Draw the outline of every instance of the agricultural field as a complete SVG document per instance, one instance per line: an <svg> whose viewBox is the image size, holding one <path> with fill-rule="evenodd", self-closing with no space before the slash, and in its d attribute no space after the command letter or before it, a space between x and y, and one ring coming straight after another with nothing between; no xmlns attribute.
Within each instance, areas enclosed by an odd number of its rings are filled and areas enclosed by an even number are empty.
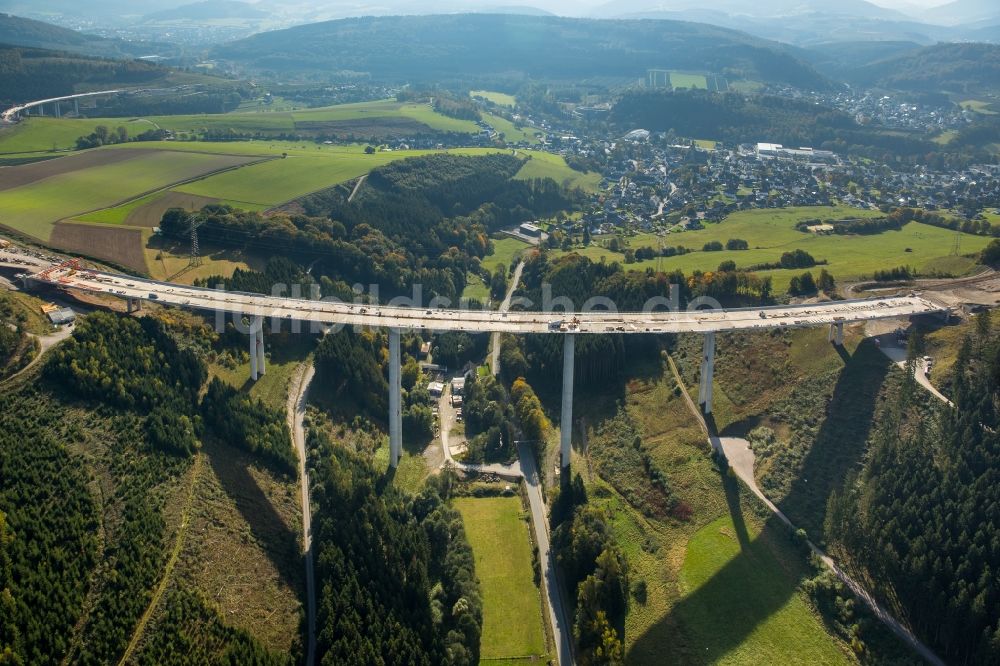
<svg viewBox="0 0 1000 666"><path fill-rule="evenodd" d="M533 580L532 549L520 497L488 497L484 498L455 498L454 507L461 513L466 533L475 558L476 575L480 582L483 601L483 626L481 644L481 663L520 657L541 656L546 653L540 592Z"/></svg>
<svg viewBox="0 0 1000 666"><path fill-rule="evenodd" d="M698 250L685 255L637 262L628 266L631 271L659 266L664 270L680 269L685 272L715 270L722 261L733 260L739 268L778 261L783 253L796 249L806 250L817 260L827 260L830 264L812 269L826 268L837 280L848 280L870 275L878 270L899 266L909 266L921 271L931 271L940 266L942 259L948 258L956 236L954 231L912 222L898 231L888 231L875 235L816 235L794 229L796 222L815 218L876 217L878 212L838 206L817 208L807 207L742 211L731 215L718 224L707 224L705 229L668 234L662 238L663 246L681 246ZM728 239L742 239L748 242L750 250L706 252L700 251L704 244L714 240L725 244ZM572 250L593 259L622 260L621 255L601 246L601 238L589 247ZM961 233L961 253L976 254L988 244L989 238ZM761 271L774 279L775 290L784 291L792 277L802 273L803 269ZM629 248L659 247L662 239L653 234L641 234L627 239Z"/></svg>
<svg viewBox="0 0 1000 666"><path fill-rule="evenodd" d="M203 154L160 150L136 150L126 159L107 162L101 151L87 152L88 159L73 159L73 170L65 171L60 159L8 169L2 176L19 180L16 174L21 169L31 170L38 180L0 191L0 208L3 212L0 224L48 242L56 222L75 215L103 208L181 182L252 162L252 158L240 156ZM46 168L53 174L44 178Z"/></svg>
<svg viewBox="0 0 1000 666"><path fill-rule="evenodd" d="M131 137L151 129L165 129L173 131L181 137L207 130L232 130L238 132L272 134L315 131L321 133L332 133L337 130L350 130L359 135L378 133L380 123L396 122L396 126L416 131L432 130L445 132L476 133L480 130L472 121L456 119L437 113L427 104L403 103L388 100L282 112L264 112L239 110L225 114L210 114L155 116L143 118L109 118L63 119L36 117L30 118L9 129L0 131L0 155L69 150L74 148L77 138L90 134L99 124L113 129L123 125Z"/></svg>
<svg viewBox="0 0 1000 666"><path fill-rule="evenodd" d="M481 97L500 106L514 107L516 103L516 100L514 96L509 94L494 91L478 90L474 90L469 92L471 97Z"/></svg>

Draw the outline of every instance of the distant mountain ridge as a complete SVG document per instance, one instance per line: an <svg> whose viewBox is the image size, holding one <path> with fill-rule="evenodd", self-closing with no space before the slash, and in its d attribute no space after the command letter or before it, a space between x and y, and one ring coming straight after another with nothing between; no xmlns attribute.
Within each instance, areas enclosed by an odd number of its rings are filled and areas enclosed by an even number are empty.
<svg viewBox="0 0 1000 666"><path fill-rule="evenodd" d="M259 34L215 48L212 56L259 70L286 72L296 70L349 71L370 73L375 78L414 81L503 76L515 79L527 77L562 80L599 77L643 79L649 67L701 71L816 89L827 89L832 83L801 59L797 49L728 29L703 24L652 20L604 20L498 14L458 14L452 15L373 17L330 21Z"/></svg>
<svg viewBox="0 0 1000 666"><path fill-rule="evenodd" d="M925 92L946 92L972 94L988 92L1000 92L1000 45L979 43L958 43L954 44L940 44L902 53L866 64L844 74L848 81L859 85Z"/></svg>
<svg viewBox="0 0 1000 666"><path fill-rule="evenodd" d="M183 5L175 8L162 10L148 14L143 17L143 21L188 20L193 21L219 19L245 19L264 18L270 15L253 4L236 0L202 0L204 1Z"/></svg>
<svg viewBox="0 0 1000 666"><path fill-rule="evenodd" d="M7 14L0 14L0 44L12 46L31 47L59 51L66 51L83 55L114 58L127 58L149 55L153 49L162 49L164 45L155 45L111 39L79 32L50 24Z"/></svg>

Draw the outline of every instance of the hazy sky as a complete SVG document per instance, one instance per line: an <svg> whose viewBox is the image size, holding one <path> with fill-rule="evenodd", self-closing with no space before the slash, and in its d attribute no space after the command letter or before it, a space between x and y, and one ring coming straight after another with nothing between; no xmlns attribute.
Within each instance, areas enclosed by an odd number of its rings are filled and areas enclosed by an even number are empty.
<svg viewBox="0 0 1000 666"><path fill-rule="evenodd" d="M946 4L950 0L868 0L871 2L880 6L903 10L909 7L931 7Z"/></svg>

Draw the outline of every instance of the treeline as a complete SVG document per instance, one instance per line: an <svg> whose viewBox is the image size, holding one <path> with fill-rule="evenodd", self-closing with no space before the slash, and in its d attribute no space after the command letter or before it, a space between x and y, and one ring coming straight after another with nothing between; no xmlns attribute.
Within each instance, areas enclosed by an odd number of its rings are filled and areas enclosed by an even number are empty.
<svg viewBox="0 0 1000 666"><path fill-rule="evenodd" d="M948 216L927 210L904 207L896 209L886 215L873 218L857 218L838 220L804 220L795 224L796 229L806 232L808 227L820 224L827 224L833 227L832 233L840 235L847 235L851 234L866 235L880 234L884 231L901 229L907 224L914 221L932 226L959 231L973 235L994 236L1000 235L1000 226L995 226L985 219L964 219L954 216Z"/></svg>
<svg viewBox="0 0 1000 666"><path fill-rule="evenodd" d="M873 272L873 277L874 281L883 282L908 281L915 278L917 274L915 269L905 266L901 266L888 269L880 270Z"/></svg>
<svg viewBox="0 0 1000 666"><path fill-rule="evenodd" d="M753 265L744 270L754 271L758 271L780 269L790 269L809 268L819 265L825 265L829 262L825 260L816 260L811 254L801 249L797 249L792 251L783 253L777 262L761 263Z"/></svg>
<svg viewBox="0 0 1000 666"><path fill-rule="evenodd" d="M317 660L326 663L365 666L372 663L471 666L478 663L482 618L482 604L475 575L474 562L459 515L441 499L449 480L431 480L419 496L408 500L390 485L382 488L378 474L366 458L335 443L319 428L309 431L308 448L315 453L314 496L316 504L314 523L314 546L317 555L318 611Z"/></svg>
<svg viewBox="0 0 1000 666"><path fill-rule="evenodd" d="M624 664L624 622L628 607L630 589L627 560L615 542L607 517L601 509L588 503L587 495L581 478L578 474L562 488L552 512L554 556L565 576L570 595L574 601L573 634L576 644L576 657L580 664Z"/></svg>
<svg viewBox="0 0 1000 666"><path fill-rule="evenodd" d="M955 408L942 410L936 417L923 413L927 404L909 372L899 398L884 404L885 416L872 438L865 469L845 483L843 492L830 498L826 531L864 571L880 597L892 599L908 624L948 662L985 665L996 664L1000 648L1000 593L995 572L1000 570L1000 442L1000 382L1000 345L991 330L988 312L978 317L975 333L963 341L955 363L952 396ZM918 337L910 355L921 354ZM922 427L932 418L933 427Z"/></svg>
<svg viewBox="0 0 1000 666"><path fill-rule="evenodd" d="M453 118L465 120L478 121L482 119L477 105L470 100L463 100L448 96L438 94L434 97L432 106L435 111L442 114Z"/></svg>
<svg viewBox="0 0 1000 666"><path fill-rule="evenodd" d="M119 126L112 131L107 126L99 125L88 135L78 137L76 141L76 149L81 150L99 147L105 145L113 145L133 141L138 142L163 140L167 135L167 131L160 129L149 129L133 137L129 136L127 128L123 126Z"/></svg>
<svg viewBox="0 0 1000 666"><path fill-rule="evenodd" d="M965 220L955 217L947 217L939 213L923 210L925 209L899 208L888 215L890 219L896 218L900 220L901 225L914 221L942 228L960 231L971 234L982 235L1000 236L1000 225L994 226L987 220Z"/></svg>

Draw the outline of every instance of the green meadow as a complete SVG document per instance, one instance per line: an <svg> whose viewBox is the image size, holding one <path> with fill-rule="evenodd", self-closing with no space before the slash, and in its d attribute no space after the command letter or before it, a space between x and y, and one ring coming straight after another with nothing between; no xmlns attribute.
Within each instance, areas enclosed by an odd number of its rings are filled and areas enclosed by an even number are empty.
<svg viewBox="0 0 1000 666"><path fill-rule="evenodd" d="M879 212L838 207L805 207L743 211L731 215L718 224L707 224L704 229L667 234L662 239L663 246L683 246L697 251L680 256L636 262L627 267L633 271L659 266L664 270L678 269L686 272L716 270L723 261L732 260L740 267L777 262L783 253L796 249L806 250L817 260L828 260L827 268L838 280L868 276L878 270L900 266L911 266L919 271L952 270L960 263L971 269L969 261L955 262L948 259L957 232L918 223L910 223L898 231L888 231L873 235L818 235L794 229L797 221L817 218L876 217ZM599 238L591 247L572 250L596 260L623 261L623 256L600 245ZM747 240L750 250L704 252L700 249L711 240L725 243L730 239ZM791 278L804 272L800 270L768 270L760 274L772 276L777 291L786 289ZM961 233L961 253L972 254L984 248L990 239ZM629 248L660 247L661 239L653 234L641 234L627 239Z"/></svg>
<svg viewBox="0 0 1000 666"><path fill-rule="evenodd" d="M514 96L509 94L493 91L479 90L470 91L470 97L481 97L500 106L514 107L516 103L516 100Z"/></svg>
<svg viewBox="0 0 1000 666"><path fill-rule="evenodd" d="M703 75L695 74L689 74L678 72L670 72L670 80L671 86L675 88L704 89L708 88L707 78Z"/></svg>
<svg viewBox="0 0 1000 666"><path fill-rule="evenodd" d="M532 549L528 533L528 523L524 518L520 498L516 497L460 498L453 500L455 508L461 513L466 533L474 554L476 576L480 582L483 604L483 623L481 643L481 660L488 663L495 659L540 656L546 652L540 592L533 580Z"/></svg>
<svg viewBox="0 0 1000 666"><path fill-rule="evenodd" d="M602 176L596 172L581 173L569 167L562 156L538 151L521 151L520 154L530 158L521 169L516 177L521 179L550 178L563 185L570 187L578 187L587 192L592 193L598 191Z"/></svg>

